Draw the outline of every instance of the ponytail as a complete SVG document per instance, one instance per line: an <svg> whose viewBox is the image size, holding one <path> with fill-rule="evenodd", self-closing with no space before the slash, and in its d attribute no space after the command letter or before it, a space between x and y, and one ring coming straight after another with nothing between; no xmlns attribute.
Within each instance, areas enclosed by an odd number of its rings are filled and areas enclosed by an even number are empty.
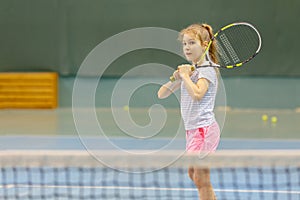
<svg viewBox="0 0 300 200"><path fill-rule="evenodd" d="M214 39L209 49L209 55L211 59L214 63L218 63L219 62L218 60L217 49L217 45L215 40ZM207 24L202 24L202 27L208 32L209 36L209 38L205 38L205 41L210 41L214 34L213 35L213 30L211 26Z"/></svg>
<svg viewBox="0 0 300 200"><path fill-rule="evenodd" d="M219 63L218 56L217 48L217 44L216 40L213 40L209 49L209 55L212 61L217 64ZM210 41L214 36L213 30L211 26L207 24L202 24L202 27L207 30L209 37L210 38L205 38L206 40L204 41ZM219 69L215 67L215 71L216 71L218 77L220 77L220 73Z"/></svg>

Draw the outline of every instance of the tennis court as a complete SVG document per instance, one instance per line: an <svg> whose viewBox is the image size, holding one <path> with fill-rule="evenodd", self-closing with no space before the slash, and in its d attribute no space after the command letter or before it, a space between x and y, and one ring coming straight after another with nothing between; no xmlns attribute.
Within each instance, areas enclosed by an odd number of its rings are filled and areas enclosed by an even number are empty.
<svg viewBox="0 0 300 200"><path fill-rule="evenodd" d="M72 109L58 109L54 110L1 110L1 134L0 147L2 151L1 158L2 163L0 197L6 199L194 199L198 198L197 190L187 175L188 160L185 156L181 157L185 146L185 138L181 136L175 138L162 132L155 137L146 139L133 138L116 131L110 123L112 129L105 137L97 135L92 129L88 135L78 135L72 116ZM211 170L211 177L218 199L300 199L300 172L299 163L300 155L299 151L300 141L298 134L298 130L292 127L287 138L283 139L280 129L286 128L284 123L273 124L262 121L260 117L264 110L229 110L227 114L227 120L224 126L222 138L217 153L222 154L207 163ZM294 111L281 110L279 112L267 110L284 122L286 117L298 120L300 114ZM246 120L250 125L257 124L257 130L242 129ZM140 117L142 109L131 109L132 114ZM170 110L172 118L169 123L176 121L175 113L179 111ZM98 108L97 113L104 113L108 117L108 108L102 109ZM234 134L243 130L247 134L239 134L239 138ZM235 122L237 126L230 126L231 120ZM137 152L141 152L142 157L137 156ZM247 131L253 132L250 136ZM166 150L160 150L167 146Z"/></svg>

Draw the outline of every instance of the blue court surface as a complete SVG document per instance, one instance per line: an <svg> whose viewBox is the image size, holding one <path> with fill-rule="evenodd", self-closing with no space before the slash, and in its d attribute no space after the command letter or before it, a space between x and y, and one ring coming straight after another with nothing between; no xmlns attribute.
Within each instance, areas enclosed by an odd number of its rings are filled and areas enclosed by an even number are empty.
<svg viewBox="0 0 300 200"><path fill-rule="evenodd" d="M19 167L11 169L6 169L1 171L2 185L0 188L0 197L6 199L117 199L198 199L198 194L196 189L191 180L188 178L186 169L163 169L147 173L132 173L120 172L108 169L95 169L93 170L82 168L59 169L47 167L42 169L36 168L28 169ZM296 199L300 199L300 171L299 167L289 167L261 168L263 169L253 168L248 169L242 168L235 169L227 168L216 168L211 169L211 178L215 192L219 199L281 199L285 200ZM110 138L88 137L81 139L75 136L2 136L0 142L0 150L17 150L26 151L35 150L36 152L51 151L63 152L64 151L85 151L86 147L83 143L88 143L89 147L95 150L109 150L116 146L120 148L129 150L133 149L146 150L157 149L169 142L168 138L154 139L150 141L134 142L134 140L126 138ZM266 150L270 149L275 150L293 150L297 151L300 145L300 141L284 140L225 139L222 139L218 150ZM185 139L178 139L172 143L175 151L182 148L185 143ZM14 171L18 171L16 176Z"/></svg>

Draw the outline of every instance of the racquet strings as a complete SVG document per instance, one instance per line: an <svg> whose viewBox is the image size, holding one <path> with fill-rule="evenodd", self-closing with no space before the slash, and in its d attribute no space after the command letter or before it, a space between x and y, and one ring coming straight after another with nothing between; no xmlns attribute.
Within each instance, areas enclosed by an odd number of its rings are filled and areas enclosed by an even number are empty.
<svg viewBox="0 0 300 200"><path fill-rule="evenodd" d="M234 65L240 63L244 63L254 56L255 56L256 52L259 48L259 37L256 31L252 27L245 25L236 25L224 30L220 32L216 39L217 43L217 47L219 63L222 66Z"/></svg>

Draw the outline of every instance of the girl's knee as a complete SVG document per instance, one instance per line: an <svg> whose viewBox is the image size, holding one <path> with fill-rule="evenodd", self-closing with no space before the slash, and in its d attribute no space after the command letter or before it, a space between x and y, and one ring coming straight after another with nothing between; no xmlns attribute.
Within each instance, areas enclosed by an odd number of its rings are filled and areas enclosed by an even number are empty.
<svg viewBox="0 0 300 200"><path fill-rule="evenodd" d="M193 175L194 177L194 168L192 167L191 166L188 170L188 174L190 179L193 180L194 180Z"/></svg>
<svg viewBox="0 0 300 200"><path fill-rule="evenodd" d="M209 169L196 169L195 171L194 169L193 180L195 184L198 188L204 188L211 187L210 177L210 173Z"/></svg>

